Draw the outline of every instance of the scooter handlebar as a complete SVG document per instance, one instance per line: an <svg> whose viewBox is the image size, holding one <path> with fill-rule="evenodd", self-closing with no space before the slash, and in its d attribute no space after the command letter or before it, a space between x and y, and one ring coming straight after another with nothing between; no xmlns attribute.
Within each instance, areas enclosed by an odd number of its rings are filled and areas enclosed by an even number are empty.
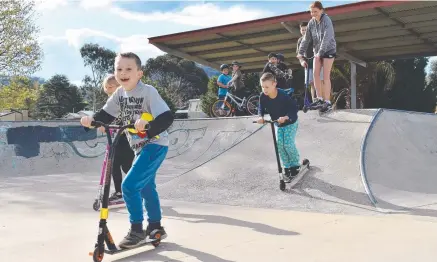
<svg viewBox="0 0 437 262"><path fill-rule="evenodd" d="M91 124L91 126L97 128L103 126L106 128L115 129L135 128L134 124L130 124L122 126L123 125L107 125L102 122L98 121L92 121ZM147 124L145 129L148 130L150 126L151 125Z"/></svg>
<svg viewBox="0 0 437 262"><path fill-rule="evenodd" d="M278 123L278 121L276 120L272 120L274 121L270 120L264 120L264 123ZM288 119L283 123L290 122L290 120ZM257 121L253 121L252 123L259 123Z"/></svg>

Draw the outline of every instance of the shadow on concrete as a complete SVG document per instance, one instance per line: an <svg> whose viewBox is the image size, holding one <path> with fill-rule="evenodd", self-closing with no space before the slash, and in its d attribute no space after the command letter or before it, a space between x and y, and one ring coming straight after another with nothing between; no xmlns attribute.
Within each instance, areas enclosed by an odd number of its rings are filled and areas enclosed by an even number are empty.
<svg viewBox="0 0 437 262"><path fill-rule="evenodd" d="M430 203L430 204L413 207L407 207L396 205L378 198L376 198L379 207L383 207L384 211L377 210L370 200L366 193L353 191L353 190L329 183L319 178L314 175L323 171L315 166L311 166L310 170L303 179L296 184L294 188L287 188L286 192L306 197L317 200L333 203L340 205L345 205L365 210L372 211L379 214L405 214L417 216L437 217L437 210L433 209L423 209L422 207L433 205L437 203ZM346 201L348 203L325 199L312 195L305 191L304 188L308 188L308 185L327 195ZM323 174L329 176L329 174Z"/></svg>
<svg viewBox="0 0 437 262"><path fill-rule="evenodd" d="M233 260L229 260L223 259L217 256L200 251L184 247L175 243L165 242L165 239L164 242L161 242L160 246L154 249L136 254L132 256L127 257L115 260L113 262L140 262L154 260L152 261L181 262L183 260L173 259L159 253L166 251L175 251L180 252L186 255L180 255L179 259L184 259L188 257L193 257L198 258L196 259L200 261L217 262L236 262Z"/></svg>
<svg viewBox="0 0 437 262"><path fill-rule="evenodd" d="M241 227L250 228L258 232L267 234L276 235L289 235L287 236L296 235L300 235L299 233L285 230L278 228L273 227L269 225L241 220L223 216L210 215L190 214L177 212L173 207L169 206L162 206L163 213L166 217L168 216L177 217L179 218L168 218L166 219L176 219L180 218L183 219L197 219L196 221L184 220L185 222L192 223L206 223L221 224Z"/></svg>

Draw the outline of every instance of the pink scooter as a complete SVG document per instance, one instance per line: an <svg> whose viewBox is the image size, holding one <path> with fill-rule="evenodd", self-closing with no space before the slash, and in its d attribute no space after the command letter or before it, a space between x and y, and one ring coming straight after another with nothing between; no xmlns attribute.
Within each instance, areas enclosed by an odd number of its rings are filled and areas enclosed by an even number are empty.
<svg viewBox="0 0 437 262"><path fill-rule="evenodd" d="M108 158L109 154L110 148L109 144L107 144L106 148L104 161L102 167L101 177L100 180L98 193L93 204L93 208L95 211L99 211L100 209L103 197L103 188L104 186L107 163ZM123 199L120 199L116 201L109 201L108 203L108 207L119 206L123 206L125 203ZM116 130L112 129L110 129L111 138L112 137L114 137Z"/></svg>

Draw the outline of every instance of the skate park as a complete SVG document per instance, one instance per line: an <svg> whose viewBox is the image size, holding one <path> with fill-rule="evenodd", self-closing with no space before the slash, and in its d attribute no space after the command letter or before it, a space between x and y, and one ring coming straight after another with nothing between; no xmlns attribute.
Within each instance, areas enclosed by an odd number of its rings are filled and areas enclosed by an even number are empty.
<svg viewBox="0 0 437 262"><path fill-rule="evenodd" d="M254 117L209 118L176 120L169 130L170 144L168 156L156 177L163 211L163 223L170 236L157 248L147 246L117 255L105 255L104 261L314 261L434 261L437 252L432 244L437 240L436 177L437 164L434 160L437 151L435 131L437 127L437 115L431 114L378 108L339 110L320 116L317 112L299 113L299 129L296 140L301 156L310 160L311 169L295 187L280 191L274 149L269 125L252 124ZM86 133L77 121L0 122L0 196L2 200L0 261L93 261L88 254L93 249L96 239L99 214L91 208L97 192L106 144L105 136L96 130ZM125 208L114 208L109 211L108 225L116 242L126 234L128 213ZM421 53L435 52L432 48Z"/></svg>

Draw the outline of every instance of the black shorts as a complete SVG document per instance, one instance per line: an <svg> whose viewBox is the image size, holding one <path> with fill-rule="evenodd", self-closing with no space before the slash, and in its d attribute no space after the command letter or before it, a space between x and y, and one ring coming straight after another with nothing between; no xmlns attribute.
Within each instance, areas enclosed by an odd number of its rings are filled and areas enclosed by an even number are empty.
<svg viewBox="0 0 437 262"><path fill-rule="evenodd" d="M336 58L336 53L327 53L323 55L322 58L329 58L327 59L332 58Z"/></svg>

